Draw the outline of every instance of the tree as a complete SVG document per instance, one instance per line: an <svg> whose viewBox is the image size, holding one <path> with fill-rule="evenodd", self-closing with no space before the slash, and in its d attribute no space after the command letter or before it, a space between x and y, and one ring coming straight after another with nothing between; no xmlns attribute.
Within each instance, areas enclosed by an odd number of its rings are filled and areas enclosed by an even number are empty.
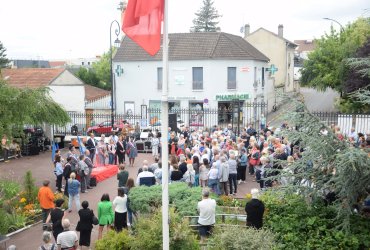
<svg viewBox="0 0 370 250"><path fill-rule="evenodd" d="M360 18L352 24L349 24L344 30L339 33L332 28L330 33L325 35L316 41L317 45L316 49L308 55L308 60L305 61L302 71L301 85L314 88L321 91L331 88L341 93L345 90L344 84L347 78L348 71L349 67L346 63L346 59L353 57L358 49L365 44L369 37L370 33L370 18Z"/></svg>
<svg viewBox="0 0 370 250"><path fill-rule="evenodd" d="M93 64L93 69L95 72L100 81L99 86L105 89L110 90L112 85L111 80L111 70L110 66L111 52L109 51L105 53L104 53L99 61Z"/></svg>
<svg viewBox="0 0 370 250"><path fill-rule="evenodd" d="M348 72L344 84L344 93L346 94L342 99L340 105L341 111L348 112L370 112L370 102L366 103L366 98L362 95L358 95L370 90L370 35L368 41L356 52L355 57L346 60L346 65L349 66Z"/></svg>
<svg viewBox="0 0 370 250"><path fill-rule="evenodd" d="M282 135L291 142L296 143L303 149L302 158L289 165L281 172L279 178L283 176L292 181L291 185L282 189L288 192L299 193L309 202L316 199L325 199L328 193L334 194L335 200L333 204L336 210L336 222L339 227L347 230L351 230L351 217L353 214L353 208L360 204L358 203L367 196L367 191L370 181L370 158L366 149L362 149L354 147L349 143L341 140L315 116L308 112L304 104L291 98L292 104L296 106L295 111L290 110L284 114L284 119L292 126L299 124L300 128L297 130L283 130Z"/></svg>
<svg viewBox="0 0 370 250"><path fill-rule="evenodd" d="M7 50L3 47L3 45L1 41L0 42L0 69L3 68L5 68L9 62L9 61L6 57L5 51Z"/></svg>
<svg viewBox="0 0 370 250"><path fill-rule="evenodd" d="M45 123L59 125L64 125L71 120L66 112L66 111L49 96L49 88L27 89L29 88L20 89L9 86L2 80L0 80L0 135L5 133L11 136L15 129L21 127L26 124L39 125Z"/></svg>
<svg viewBox="0 0 370 250"><path fill-rule="evenodd" d="M203 0L203 6L195 13L196 17L193 21L193 25L195 25L191 28L190 32L216 32L221 30L217 26L219 22L217 19L221 17L215 7L213 7L214 1L210 0Z"/></svg>
<svg viewBox="0 0 370 250"><path fill-rule="evenodd" d="M81 80L87 84L97 87L100 87L100 80L96 74L94 70L85 68L86 67L80 67L78 71L76 72L76 76L80 78Z"/></svg>

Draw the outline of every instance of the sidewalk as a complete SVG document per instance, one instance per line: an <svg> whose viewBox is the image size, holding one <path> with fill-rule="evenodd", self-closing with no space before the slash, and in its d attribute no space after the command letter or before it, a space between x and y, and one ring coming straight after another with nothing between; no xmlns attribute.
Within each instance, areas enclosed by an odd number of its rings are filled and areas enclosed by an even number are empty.
<svg viewBox="0 0 370 250"><path fill-rule="evenodd" d="M55 178L53 171L53 165L51 161L51 152L46 152L36 156L24 157L20 159L12 160L7 163L0 163L0 176L14 179L22 183L22 178L26 171L31 170L37 186L41 186L44 179L50 179L52 184ZM41 224L38 224L22 232L10 237L11 238L7 245L16 245L18 250L30 250L37 249L42 243L42 231ZM103 193L108 193L112 201L117 194L117 183L116 176L114 176L98 184L98 186L86 193L80 195L80 200L81 202L85 200L89 201L90 206L89 207L94 210L95 215L97 215L97 205ZM151 154L139 153L136 159L134 168L128 168L130 176L136 178L138 169L142 164L143 160L148 160L150 164L154 161ZM241 198L245 196L245 194L250 192L251 188L255 188L258 184L256 182L252 182L251 178L247 175L247 183L238 186L238 194L236 197ZM74 206L73 207L73 212L67 215L71 222L71 229L74 230L78 221L79 217ZM98 231L98 227L95 226L92 233L92 242L97 241ZM53 190L55 188L53 184L52 186Z"/></svg>

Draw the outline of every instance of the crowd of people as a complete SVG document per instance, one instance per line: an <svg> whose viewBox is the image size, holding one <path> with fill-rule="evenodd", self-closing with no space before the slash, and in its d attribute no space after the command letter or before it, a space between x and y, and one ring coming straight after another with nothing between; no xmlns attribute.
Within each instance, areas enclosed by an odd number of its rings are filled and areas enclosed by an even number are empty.
<svg viewBox="0 0 370 250"><path fill-rule="evenodd" d="M65 200L54 200L54 194L50 188L50 181L45 181L40 189L38 198L42 209L43 225L44 229L48 229L48 224L52 221L52 231L56 244L63 249L68 249L77 245L89 247L91 243L91 231L94 225L99 225L98 239L102 237L104 227L110 230L112 225L118 231L125 229L134 223L135 211L131 211L128 196L131 188L141 185L160 185L162 181L162 171L163 165L160 159L162 145L161 140L161 135L158 131L151 135L153 162L144 160L135 177L130 176L127 167L133 167L138 153L133 138L126 138L114 134L108 138L108 143L103 135L99 141L95 141L93 133L86 142L86 149L83 154L79 154L74 147L70 146L65 161L60 151L56 152L54 165L55 169L57 191L62 192L69 197L68 209L64 211L60 208ZM184 127L179 133L173 132L169 129L168 149L170 154L168 163L169 173L169 182L185 182L190 187L199 186L203 188L203 199L198 203L199 217L199 230L202 240L210 233L215 220L215 204L209 196L210 191L220 195L238 195L238 186L248 180L258 183L261 190L276 185L286 185L291 181L287 178L274 179L269 177L276 175L275 169L280 171L301 158L302 149L298 143L292 143L286 138L280 136L274 128L259 128L259 132L251 125L243 129L239 135L235 133L230 123L225 129L215 126L209 131L190 131L188 127ZM94 165L105 165L107 164L117 164L119 168L117 176L118 188L117 195L112 202L108 194L103 194L97 208L97 218L90 208L87 199L80 203L80 193L86 193L90 186L90 176ZM248 217L246 225L261 229L264 206L262 202L258 200L259 189L252 189L252 199L245 208ZM342 137L358 147L369 147L370 136L359 133ZM73 200L80 217L76 230L80 232L80 238L73 230L69 232L70 222L66 217L72 210ZM45 244L42 249L50 249L53 245L50 234L46 231L43 237ZM333 128L333 132L341 139L338 132L338 128ZM286 129L288 125L284 123L280 129ZM126 167L126 155L130 160ZM63 178L66 184L63 187Z"/></svg>

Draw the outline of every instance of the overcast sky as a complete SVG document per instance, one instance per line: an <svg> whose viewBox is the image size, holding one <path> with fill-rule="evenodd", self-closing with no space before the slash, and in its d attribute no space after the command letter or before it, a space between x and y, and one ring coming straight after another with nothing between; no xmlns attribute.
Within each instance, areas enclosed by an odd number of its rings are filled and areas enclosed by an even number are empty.
<svg viewBox="0 0 370 250"><path fill-rule="evenodd" d="M120 14L117 8L120 0L0 0L0 38L7 50L8 58L23 59L62 59L92 57L101 54L109 49L109 29L111 21L115 19L120 20ZM219 25L222 31L241 36L240 29L246 22L250 24L252 32L261 26L276 33L279 24L284 24L284 37L290 40L318 38L330 29L331 21L323 20L322 17L328 17L336 20L344 25L354 21L357 17L370 15L370 0L364 0L264 0L251 1L247 0L214 0L216 8L222 16ZM202 0L169 0L169 32L188 32L196 11L200 8ZM334 28L339 29L339 25L333 23Z"/></svg>

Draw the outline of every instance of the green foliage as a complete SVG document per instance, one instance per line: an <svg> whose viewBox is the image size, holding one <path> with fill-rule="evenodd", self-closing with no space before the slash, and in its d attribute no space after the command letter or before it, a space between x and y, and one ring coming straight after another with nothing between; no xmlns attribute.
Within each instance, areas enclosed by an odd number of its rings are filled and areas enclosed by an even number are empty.
<svg viewBox="0 0 370 250"><path fill-rule="evenodd" d="M302 70L302 75L301 82L302 86L306 86L314 88L321 91L331 88L339 92L343 91L344 87L343 85L348 71L348 67L345 60L354 56L356 51L366 42L370 35L370 23L368 18L360 18L353 23L348 25L342 32L338 33L332 28L329 34L325 34L321 39L316 40L316 49L308 55L308 60L305 61Z"/></svg>
<svg viewBox="0 0 370 250"><path fill-rule="evenodd" d="M94 71L95 70L84 68L85 67L80 67L78 71L76 72L76 76L80 78L81 80L87 84L97 87L102 87L104 86L100 86L100 80Z"/></svg>
<svg viewBox="0 0 370 250"><path fill-rule="evenodd" d="M181 216L192 215L197 215L197 204L201 199L201 193L202 191L200 187L196 187L190 188L184 183L173 183L169 185L169 199L170 205L174 206L176 210ZM162 203L162 187L159 185L149 187L145 186L141 186L131 189L129 195L130 201L130 205L133 211L139 211L145 213L149 213L155 209L160 207Z"/></svg>
<svg viewBox="0 0 370 250"><path fill-rule="evenodd" d="M2 209L0 209L0 234L4 235L5 234L8 232L9 224L8 220L5 219L7 215L7 213Z"/></svg>
<svg viewBox="0 0 370 250"><path fill-rule="evenodd" d="M14 213L8 214L6 215L5 220L7 220L8 228L7 233L15 231L18 229L25 227L29 221L29 219L24 215L20 213L12 212Z"/></svg>
<svg viewBox="0 0 370 250"><path fill-rule="evenodd" d="M140 217L136 225L135 226L134 233L136 240L132 241L132 249L137 250L145 249L150 250L162 249L162 213L160 208L154 212L154 215L146 217ZM186 219L182 219L180 215L174 212L174 209L170 209L170 249L177 250L186 250L199 249L198 242L189 225Z"/></svg>
<svg viewBox="0 0 370 250"><path fill-rule="evenodd" d="M9 137L12 133L13 128L21 127L25 124L32 124L36 125L44 123L59 125L63 125L71 120L65 110L61 106L51 99L48 88L28 89L29 88L21 89L15 88L8 85L0 79L0 135L6 133Z"/></svg>
<svg viewBox="0 0 370 250"><path fill-rule="evenodd" d="M111 51L107 51L109 52L103 54L98 62L94 63L93 66L92 66L97 78L99 79L99 84L98 86L105 89L110 90L112 85L111 80L111 66L110 62L111 58ZM113 54L114 54L116 50L114 48L113 50Z"/></svg>
<svg viewBox="0 0 370 250"><path fill-rule="evenodd" d="M98 250L104 250L108 249L111 250L127 250L131 249L130 245L132 244L131 242L135 240L129 233L126 229L118 233L112 230L111 230L100 240L96 241L95 249Z"/></svg>
<svg viewBox="0 0 370 250"><path fill-rule="evenodd" d="M323 202L319 200L315 200L309 203L301 195L295 194L287 194L281 191L275 192L271 191L263 194L261 198L265 205L266 209L264 220L264 225L273 231L281 249L368 249L370 246L370 241L368 237L370 233L370 220L356 215L351 216L351 232L346 232L343 230L338 230L338 226L340 222L336 217L335 207L329 206L324 206Z"/></svg>
<svg viewBox="0 0 370 250"><path fill-rule="evenodd" d="M217 27L218 23L219 23L218 19L222 16L218 14L218 13L217 9L213 6L214 2L215 1L209 0L203 0L203 5L195 14L196 18L194 19L193 20L193 26L190 31L193 32L215 32L220 31L220 27Z"/></svg>
<svg viewBox="0 0 370 250"><path fill-rule="evenodd" d="M20 185L16 182L11 180L5 179L1 179L0 182L0 206L2 205L3 201L8 200L14 197L19 193L21 189Z"/></svg>
<svg viewBox="0 0 370 250"><path fill-rule="evenodd" d="M217 250L236 250L253 249L258 250L273 249L277 249L277 245L274 239L274 234L270 230L266 229L257 230L252 228L245 228L234 226L229 226L227 227L219 228L215 228L212 236L208 242L208 249Z"/></svg>
<svg viewBox="0 0 370 250"><path fill-rule="evenodd" d="M153 214L142 215L139 217L132 234L125 230L119 233L112 231L105 235L102 239L97 241L95 249L100 250L106 249L115 250L127 250L125 249L139 250L143 249L152 250L162 249L162 216L161 209L156 209ZM199 249L198 243L196 237L192 232L187 221L180 216L171 209L170 212L170 249L177 250L188 250Z"/></svg>
<svg viewBox="0 0 370 250"><path fill-rule="evenodd" d="M32 176L32 172L31 171L27 171L24 177L23 190L24 188L25 194L25 198L26 198L28 203L34 203L36 202L37 194L38 191L36 186L35 184L35 180Z"/></svg>
<svg viewBox="0 0 370 250"><path fill-rule="evenodd" d="M353 206L358 205L358 201L367 195L366 190L370 181L370 157L368 157L367 152L353 146L345 141L339 140L332 130L328 128L315 116L309 113L305 108L303 104L292 99L292 103L296 105L296 111L291 111L283 116L284 120L288 122L291 126L299 126L299 130L283 130L282 135L293 143L299 142L300 147L304 149L301 159L288 166L284 175L295 180L290 186L286 187L287 191L294 192L298 191L306 197L310 197L313 199L322 199L326 193L331 192L335 193L337 197L335 208L335 214L338 219L338 226L346 230L344 231L350 231L350 220ZM300 185L303 180L310 183L310 185ZM322 133L322 129L327 131L326 135Z"/></svg>
<svg viewBox="0 0 370 250"><path fill-rule="evenodd" d="M3 45L1 41L0 42L0 69L3 68L5 68L9 62L9 61L6 57L5 50L6 52L6 50Z"/></svg>

